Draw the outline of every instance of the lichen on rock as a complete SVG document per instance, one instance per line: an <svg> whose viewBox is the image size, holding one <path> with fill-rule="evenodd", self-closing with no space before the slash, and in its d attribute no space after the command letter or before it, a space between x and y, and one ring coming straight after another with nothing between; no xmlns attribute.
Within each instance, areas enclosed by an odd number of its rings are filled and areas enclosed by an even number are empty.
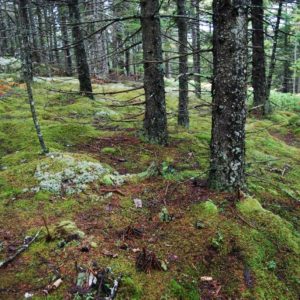
<svg viewBox="0 0 300 300"><path fill-rule="evenodd" d="M72 194L81 192L87 188L88 184L97 180L112 172L109 167L106 167L99 163L86 160L81 160L77 159L70 154L63 154L51 153L49 156L52 160L39 164L36 169L35 177L39 182L39 188L53 193L59 194L63 193Z"/></svg>

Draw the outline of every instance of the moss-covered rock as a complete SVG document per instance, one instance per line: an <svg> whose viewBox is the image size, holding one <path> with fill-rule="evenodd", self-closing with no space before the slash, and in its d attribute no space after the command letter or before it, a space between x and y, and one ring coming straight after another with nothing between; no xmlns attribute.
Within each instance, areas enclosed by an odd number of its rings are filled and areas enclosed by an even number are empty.
<svg viewBox="0 0 300 300"><path fill-rule="evenodd" d="M63 220L53 228L53 237L56 239L61 239L67 241L76 240L84 238L85 234L83 231L79 230L75 222L68 220Z"/></svg>

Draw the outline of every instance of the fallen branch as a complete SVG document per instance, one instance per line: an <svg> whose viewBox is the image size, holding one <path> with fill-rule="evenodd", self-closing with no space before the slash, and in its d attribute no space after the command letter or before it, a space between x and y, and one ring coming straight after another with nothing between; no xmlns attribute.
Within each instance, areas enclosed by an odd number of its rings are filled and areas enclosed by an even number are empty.
<svg viewBox="0 0 300 300"><path fill-rule="evenodd" d="M0 268L5 267L10 263L18 256L26 250L27 250L32 243L36 240L40 233L40 231L38 231L35 235L34 237L30 238L28 242L28 238L25 238L23 245L11 256L5 260L1 262L0 263Z"/></svg>
<svg viewBox="0 0 300 300"><path fill-rule="evenodd" d="M112 288L110 290L110 295L107 297L105 297L105 300L111 300L115 299L119 285L119 284L121 280L121 276L118 277L118 278L114 280L114 284Z"/></svg>

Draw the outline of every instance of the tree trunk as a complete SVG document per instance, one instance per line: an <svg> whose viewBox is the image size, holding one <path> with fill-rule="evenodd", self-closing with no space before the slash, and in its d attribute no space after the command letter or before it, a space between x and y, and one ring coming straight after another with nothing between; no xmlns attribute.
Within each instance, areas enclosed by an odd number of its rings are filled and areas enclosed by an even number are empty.
<svg viewBox="0 0 300 300"><path fill-rule="evenodd" d="M233 0L231 1L213 0L213 61L214 65L213 80L213 98L212 121L211 156L210 164L209 183L210 187L217 190L229 190L236 191L244 187L245 183L245 131L246 111L247 83L247 8L249 4L249 0Z"/></svg>
<svg viewBox="0 0 300 300"><path fill-rule="evenodd" d="M140 0L141 8L141 15L142 35L144 62L144 85L146 102L146 106L144 124L144 133L147 140L152 143L156 143L164 145L167 144L168 135L167 130L167 122L165 96L163 62L162 53L161 32L159 14L159 7L160 3L159 0Z"/></svg>
<svg viewBox="0 0 300 300"><path fill-rule="evenodd" d="M64 54L65 52L64 58L65 70L65 74L68 76L72 76L72 62L71 51L69 47L68 29L67 28L66 24L67 20L66 14L65 7L61 6L58 9L59 15L59 19L61 32L62 38L62 42L64 49Z"/></svg>
<svg viewBox="0 0 300 300"><path fill-rule="evenodd" d="M29 4L28 9L28 13L30 24L30 32L32 47L32 58L34 62L40 63L41 60L37 37L38 35L37 33L35 21L33 13L33 4L31 0L28 4Z"/></svg>
<svg viewBox="0 0 300 300"><path fill-rule="evenodd" d="M187 48L187 19L182 17L178 17L177 20L178 33L179 47L179 95L178 116L178 125L188 128L189 126L189 122L188 99L188 71ZM177 0L177 13L179 16L186 16L185 5L185 0Z"/></svg>
<svg viewBox="0 0 300 300"><path fill-rule="evenodd" d="M20 0L18 1L19 9L18 7L19 11L18 14L19 18L18 22L19 28L18 28L21 33L21 58L22 62L23 80L25 81L32 82L33 80L32 54L32 47L30 39L30 24L28 10L29 12L29 5L28 0Z"/></svg>
<svg viewBox="0 0 300 300"><path fill-rule="evenodd" d="M281 18L282 12L283 0L280 0L279 3L277 15L277 19L274 31L273 44L271 57L270 61L269 70L267 78L266 89L267 103L265 103L269 106L265 108L265 114L267 114L271 112L270 99L270 94L272 83L273 75L275 68L276 61L277 45L278 41L279 29Z"/></svg>
<svg viewBox="0 0 300 300"><path fill-rule="evenodd" d="M195 8L195 14L196 14L195 18L197 19L193 25L192 30L192 35L193 55L193 71L195 75L194 74L195 92L197 97L201 97L201 78L200 74L201 70L200 51L200 22L199 17L200 19L200 13L199 0L195 0L193 1L193 5Z"/></svg>
<svg viewBox="0 0 300 300"><path fill-rule="evenodd" d="M125 51L125 65L126 75L129 76L130 76L130 49L129 49Z"/></svg>
<svg viewBox="0 0 300 300"><path fill-rule="evenodd" d="M60 58L58 48L57 31L58 31L56 18L56 14L57 8L55 4L53 5L51 5L50 11L51 17L53 40L53 45L55 50L54 51L55 57L55 61L56 65L60 67Z"/></svg>
<svg viewBox="0 0 300 300"><path fill-rule="evenodd" d="M89 67L87 61L87 57L85 49L83 35L79 23L81 22L81 18L79 9L78 0L71 0L68 4L69 7L70 19L72 23L77 24L72 26L72 33L74 46L75 50L75 54L77 66L78 77L80 85L80 92L85 95L92 99L93 99L92 88L89 70Z"/></svg>
<svg viewBox="0 0 300 300"><path fill-rule="evenodd" d="M19 15L21 28L22 52L22 67L24 80L27 88L27 92L33 121L35 128L39 141L43 153L47 153L48 151L44 142L43 135L42 135L35 108L32 91L31 84L32 76L31 63L30 42L29 37L30 27L28 13L28 0L19 0Z"/></svg>
<svg viewBox="0 0 300 300"><path fill-rule="evenodd" d="M264 115L268 110L269 104L266 103L267 100L266 95L266 77L265 62L264 39L264 27L263 29L264 19L263 0L252 0L251 14L252 24L252 46L253 50L252 59L252 75L253 97L253 105L255 109L254 113L258 115Z"/></svg>
<svg viewBox="0 0 300 300"><path fill-rule="evenodd" d="M291 58L290 55L289 51L290 49L289 45L288 36L289 32L287 32L285 33L284 42L285 60L283 66L283 73L282 92L285 93L290 93L292 89L291 88L291 83L292 73L290 67Z"/></svg>

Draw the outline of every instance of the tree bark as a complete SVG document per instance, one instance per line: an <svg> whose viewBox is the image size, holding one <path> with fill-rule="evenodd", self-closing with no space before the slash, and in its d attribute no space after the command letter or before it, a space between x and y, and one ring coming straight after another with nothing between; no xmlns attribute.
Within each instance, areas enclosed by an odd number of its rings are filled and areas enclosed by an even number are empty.
<svg viewBox="0 0 300 300"><path fill-rule="evenodd" d="M78 77L80 85L80 92L93 100L92 87L89 69L86 52L84 44L84 40L80 25L81 19L79 8L78 0L70 0L68 4L69 7L70 19L72 23L77 24L72 26L72 33L75 52L76 61L77 67Z"/></svg>
<svg viewBox="0 0 300 300"><path fill-rule="evenodd" d="M167 128L166 105L165 99L164 76L162 52L161 32L159 14L159 0L141 0L141 15L142 35L144 64L144 84L146 103L144 126L144 133L147 140L152 143L156 143L164 145L167 144L168 137Z"/></svg>
<svg viewBox="0 0 300 300"><path fill-rule="evenodd" d="M47 153L48 150L45 144L38 120L37 114L35 109L35 105L31 85L32 76L31 63L30 42L29 37L30 27L28 13L28 0L19 0L19 12L21 36L22 54L22 68L24 80L26 85L29 103L33 121L40 145L43 153Z"/></svg>
<svg viewBox="0 0 300 300"><path fill-rule="evenodd" d="M182 17L178 18L177 19L178 34L179 48L179 95L178 116L178 125L188 128L189 126L189 122L188 99L188 68L187 45L187 19ZM177 0L177 14L181 16L186 16L185 5L185 0Z"/></svg>
<svg viewBox="0 0 300 300"><path fill-rule="evenodd" d="M243 188L245 184L245 132L246 110L247 86L247 8L249 4L249 0L213 0L213 61L214 65L213 80L213 94L212 125L211 152L209 182L210 187L217 190L227 190L236 191Z"/></svg>
<svg viewBox="0 0 300 300"><path fill-rule="evenodd" d="M264 39L264 17L263 0L252 0L251 12L252 26L252 46L253 50L252 59L252 76L253 98L253 105L255 108L254 113L257 115L263 115L267 112L269 105L265 102L267 102L266 93L266 75L265 62Z"/></svg>
<svg viewBox="0 0 300 300"><path fill-rule="evenodd" d="M197 97L201 97L201 78L200 74L201 70L200 49L201 46L200 41L200 13L199 0L194 0L192 4L195 8L195 16L196 20L192 28L192 35L193 55L193 71L195 75L194 74L195 92Z"/></svg>
<svg viewBox="0 0 300 300"><path fill-rule="evenodd" d="M38 43L37 36L38 36L36 28L36 25L34 17L33 8L33 4L31 0L28 4L28 13L30 24L30 32L32 48L32 58L34 62L40 63L41 61Z"/></svg>

